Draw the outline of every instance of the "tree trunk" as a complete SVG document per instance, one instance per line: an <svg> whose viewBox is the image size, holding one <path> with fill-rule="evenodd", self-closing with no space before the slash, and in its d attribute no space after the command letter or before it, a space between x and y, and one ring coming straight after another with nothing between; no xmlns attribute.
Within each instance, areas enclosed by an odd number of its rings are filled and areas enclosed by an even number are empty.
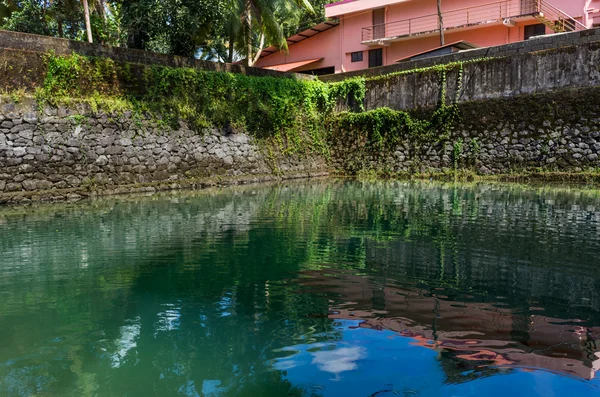
<svg viewBox="0 0 600 397"><path fill-rule="evenodd" d="M246 66L251 66L252 61L253 57L252 44L252 17L251 2L250 0L246 0L245 5L245 27L246 51Z"/></svg>
<svg viewBox="0 0 600 397"><path fill-rule="evenodd" d="M265 33L263 32L260 37L258 50L257 51L252 61L248 66L254 66L256 63L260 58L265 41Z"/></svg>
<svg viewBox="0 0 600 397"><path fill-rule="evenodd" d="M444 29L443 20L443 16L441 8L441 0L437 0L437 6L439 22L440 43L440 46L445 46Z"/></svg>
<svg viewBox="0 0 600 397"><path fill-rule="evenodd" d="M233 63L234 51L234 43L235 39L233 31L233 27L230 27L231 31L229 37L228 57L227 63Z"/></svg>
<svg viewBox="0 0 600 397"><path fill-rule="evenodd" d="M105 24L108 22L108 16L107 16L105 0L99 0L98 4L98 8L101 15Z"/></svg>
<svg viewBox="0 0 600 397"><path fill-rule="evenodd" d="M87 0L82 0L83 2L85 19L86 29L87 34L88 42L91 43L93 42L92 35L90 19L90 15L89 11L88 2Z"/></svg>

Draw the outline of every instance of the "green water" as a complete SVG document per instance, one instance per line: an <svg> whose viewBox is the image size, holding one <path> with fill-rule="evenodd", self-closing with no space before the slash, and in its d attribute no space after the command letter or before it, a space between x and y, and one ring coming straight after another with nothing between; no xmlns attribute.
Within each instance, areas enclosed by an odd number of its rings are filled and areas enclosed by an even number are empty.
<svg viewBox="0 0 600 397"><path fill-rule="evenodd" d="M599 395L600 340L600 191L511 185L459 185L432 183L316 181L270 186L253 186L143 197L122 197L76 203L0 209L0 396L506 396L576 396Z"/></svg>

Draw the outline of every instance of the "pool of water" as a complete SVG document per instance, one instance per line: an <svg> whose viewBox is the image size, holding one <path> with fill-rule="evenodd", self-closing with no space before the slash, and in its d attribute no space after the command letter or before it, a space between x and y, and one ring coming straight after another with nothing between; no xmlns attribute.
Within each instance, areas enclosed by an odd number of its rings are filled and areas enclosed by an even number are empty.
<svg viewBox="0 0 600 397"><path fill-rule="evenodd" d="M595 373L600 367L600 191L570 188L492 184L459 185L438 183L319 181L83 201L79 203L0 208L0 396L506 396L600 396L600 382Z"/></svg>

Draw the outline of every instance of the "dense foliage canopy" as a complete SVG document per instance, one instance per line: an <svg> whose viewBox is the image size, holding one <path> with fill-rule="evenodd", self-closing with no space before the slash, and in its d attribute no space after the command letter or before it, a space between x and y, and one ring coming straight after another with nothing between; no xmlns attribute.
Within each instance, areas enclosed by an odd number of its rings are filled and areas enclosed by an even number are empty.
<svg viewBox="0 0 600 397"><path fill-rule="evenodd" d="M122 46L184 56L194 56L217 61L230 62L245 59L250 66L259 58L261 49L269 45L275 45L287 50L285 38L324 20L324 6L329 0L0 0L0 28L10 30L81 40L87 39L84 4L89 6L90 22L89 29L93 41L116 46Z"/></svg>

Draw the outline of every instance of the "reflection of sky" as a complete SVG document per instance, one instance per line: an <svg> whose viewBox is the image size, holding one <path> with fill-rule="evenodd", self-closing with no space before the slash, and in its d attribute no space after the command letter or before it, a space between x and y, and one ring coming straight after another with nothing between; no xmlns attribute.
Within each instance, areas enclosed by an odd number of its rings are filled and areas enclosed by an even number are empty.
<svg viewBox="0 0 600 397"><path fill-rule="evenodd" d="M178 329L180 325L181 309L179 305L168 303L162 305L166 309L157 314L158 320L155 326L155 336L156 338L159 332L166 332Z"/></svg>
<svg viewBox="0 0 600 397"><path fill-rule="evenodd" d="M336 342L297 345L283 349L282 353L292 353L276 360L273 365L275 369L285 371L286 378L293 384L307 390L313 390L316 386L326 396L364 396L377 395L438 396L500 396L505 397L509 392L512 396L542 396L546 397L559 396L600 396L600 381L586 382L543 371L521 370L498 370L495 375L457 384L448 384L444 373L440 365L437 351L413 344L413 339L401 336L391 331L380 331L356 327L359 322L343 320L339 328L342 338Z"/></svg>
<svg viewBox="0 0 600 397"><path fill-rule="evenodd" d="M202 388L202 395L210 397L219 395L226 390L221 384L221 381L217 380L204 380Z"/></svg>
<svg viewBox="0 0 600 397"><path fill-rule="evenodd" d="M137 317L129 322L130 324L120 327L120 336L116 343L118 351L112 355L112 367L116 368L120 367L130 351L137 347L137 340L140 334L141 327L139 323L141 318Z"/></svg>

